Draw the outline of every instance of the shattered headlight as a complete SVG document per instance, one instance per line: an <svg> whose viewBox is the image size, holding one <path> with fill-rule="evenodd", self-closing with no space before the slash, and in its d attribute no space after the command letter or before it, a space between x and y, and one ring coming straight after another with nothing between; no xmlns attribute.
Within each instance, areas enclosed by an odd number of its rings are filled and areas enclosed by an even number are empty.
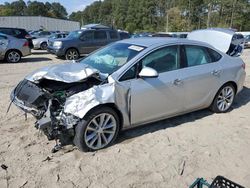
<svg viewBox="0 0 250 188"><path fill-rule="evenodd" d="M79 118L71 114L67 113L63 113L61 117L61 120L64 126L68 129L73 128L80 120Z"/></svg>
<svg viewBox="0 0 250 188"><path fill-rule="evenodd" d="M53 43L53 47L59 48L62 47L62 41L56 41Z"/></svg>

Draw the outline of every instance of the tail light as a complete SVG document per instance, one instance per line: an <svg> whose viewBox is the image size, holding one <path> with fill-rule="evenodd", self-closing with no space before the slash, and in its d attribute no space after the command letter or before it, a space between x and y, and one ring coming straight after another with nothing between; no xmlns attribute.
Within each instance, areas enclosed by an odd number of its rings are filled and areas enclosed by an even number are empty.
<svg viewBox="0 0 250 188"><path fill-rule="evenodd" d="M29 46L29 42L27 40L23 45L24 47Z"/></svg>
<svg viewBox="0 0 250 188"><path fill-rule="evenodd" d="M246 65L245 65L244 61L242 65L241 65L244 70L245 70Z"/></svg>
<svg viewBox="0 0 250 188"><path fill-rule="evenodd" d="M29 35L25 35L26 40L27 39L31 38L31 36Z"/></svg>

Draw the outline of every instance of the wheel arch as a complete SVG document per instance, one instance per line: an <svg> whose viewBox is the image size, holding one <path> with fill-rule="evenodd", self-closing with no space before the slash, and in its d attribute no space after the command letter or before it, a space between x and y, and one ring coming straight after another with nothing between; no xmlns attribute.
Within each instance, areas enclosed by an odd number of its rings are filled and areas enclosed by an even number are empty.
<svg viewBox="0 0 250 188"><path fill-rule="evenodd" d="M23 56L23 55L21 51L17 49L11 48L13 49L8 49L5 54L5 59L7 56L7 55L10 51L14 51L18 52L21 56L22 58Z"/></svg>
<svg viewBox="0 0 250 188"><path fill-rule="evenodd" d="M217 91L213 98L212 103L211 101L210 107L212 105L218 93L225 85L229 84L233 85L233 86L235 90L235 95L236 95L238 87L235 81L228 81L223 84L221 86Z"/></svg>
<svg viewBox="0 0 250 188"><path fill-rule="evenodd" d="M223 87L228 84L230 84L234 87L235 91L235 95L237 93L238 89L238 87L235 81L229 81L225 83L219 88L218 92L222 87Z"/></svg>
<svg viewBox="0 0 250 188"><path fill-rule="evenodd" d="M103 104L100 104L96 106L95 106L88 111L84 116L83 118L89 115L94 111L99 108L105 107L109 107L115 111L119 118L120 124L119 130L120 128L120 131L123 127L124 119L122 113L118 108L116 104L112 103L107 103Z"/></svg>
<svg viewBox="0 0 250 188"><path fill-rule="evenodd" d="M40 44L40 48L42 44L45 43L48 45L48 42L46 41L41 41Z"/></svg>

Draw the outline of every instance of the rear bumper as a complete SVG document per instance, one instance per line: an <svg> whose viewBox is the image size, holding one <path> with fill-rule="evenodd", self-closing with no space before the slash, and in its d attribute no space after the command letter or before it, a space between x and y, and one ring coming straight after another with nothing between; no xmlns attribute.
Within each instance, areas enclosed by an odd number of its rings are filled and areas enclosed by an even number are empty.
<svg viewBox="0 0 250 188"><path fill-rule="evenodd" d="M30 55L31 55L31 49L30 48L26 46L27 47L22 47L21 52L23 57Z"/></svg>

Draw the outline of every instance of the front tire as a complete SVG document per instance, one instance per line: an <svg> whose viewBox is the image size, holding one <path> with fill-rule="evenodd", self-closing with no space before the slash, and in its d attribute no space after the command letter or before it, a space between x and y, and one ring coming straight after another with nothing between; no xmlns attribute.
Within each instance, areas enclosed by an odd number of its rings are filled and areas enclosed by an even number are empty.
<svg viewBox="0 0 250 188"><path fill-rule="evenodd" d="M227 112L230 108L234 100L236 91L233 85L229 83L230 84L226 84L220 88L220 89L217 93L212 104L211 104L210 108L213 112L218 113L222 113Z"/></svg>
<svg viewBox="0 0 250 188"><path fill-rule="evenodd" d="M43 50L47 50L48 45L47 42L43 42L42 44L41 42L40 49Z"/></svg>
<svg viewBox="0 0 250 188"><path fill-rule="evenodd" d="M82 151L94 151L105 148L109 146L114 142L118 135L120 127L120 122L118 116L114 110L112 108L108 107L104 107L94 110L76 125L75 131L74 144Z"/></svg>
<svg viewBox="0 0 250 188"><path fill-rule="evenodd" d="M21 60L21 56L20 52L19 52L15 50L11 50L7 52L6 57L7 62L12 63L17 63Z"/></svg>
<svg viewBox="0 0 250 188"><path fill-rule="evenodd" d="M79 58L79 54L77 50L72 48L70 50L69 48L66 52L65 57L67 60L77 60Z"/></svg>

